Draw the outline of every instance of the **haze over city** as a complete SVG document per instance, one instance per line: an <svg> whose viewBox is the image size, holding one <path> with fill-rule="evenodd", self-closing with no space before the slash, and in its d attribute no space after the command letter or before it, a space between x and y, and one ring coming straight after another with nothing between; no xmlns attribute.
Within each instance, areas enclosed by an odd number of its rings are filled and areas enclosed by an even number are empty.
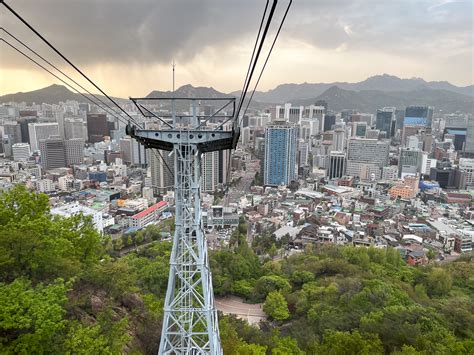
<svg viewBox="0 0 474 355"><path fill-rule="evenodd" d="M160 1L134 1L132 7L128 1L73 1L43 0L38 8L37 1L19 0L14 4L26 19L35 20L37 27L66 54L99 82L112 95L123 97L148 94L152 90L171 90L171 64L174 59L177 63L176 81L178 85L212 86L222 92L240 90L241 77L245 70L264 1L237 0L225 1ZM404 78L421 77L426 80L447 81L459 86L473 85L473 2L469 0L407 0L389 1L367 0L306 0L296 1L260 85L259 90L269 90L283 83L361 81L372 75L387 73ZM0 53L0 94L34 90L56 82L48 74L38 70L25 59L20 59L10 48L2 47ZM28 31L9 14L2 14L2 25L15 32L22 39ZM37 39L30 44L41 53L48 53L44 45ZM48 54L48 58L60 63L54 55ZM275 16L281 18L284 11L280 9ZM277 31L274 25L270 32Z"/></svg>

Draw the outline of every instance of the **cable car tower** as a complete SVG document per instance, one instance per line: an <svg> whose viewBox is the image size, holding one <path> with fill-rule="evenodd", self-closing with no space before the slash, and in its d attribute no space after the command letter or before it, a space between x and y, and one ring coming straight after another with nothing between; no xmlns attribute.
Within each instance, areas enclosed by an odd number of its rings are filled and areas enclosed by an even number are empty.
<svg viewBox="0 0 474 355"><path fill-rule="evenodd" d="M174 185L176 213L175 217L176 225L171 255L168 285L165 301L162 333L159 354L222 354L220 343L216 311L214 303L211 274L209 267L206 239L201 216L201 157L203 153L235 148L239 137L239 128L234 125L231 130L226 131L222 130L225 123L233 119L235 112L235 98L186 98L171 97L158 99L140 98L130 98L145 117L153 117L159 120L160 129L140 129L132 125L127 125L127 133L147 148L168 151L174 156ZM198 104L203 101L207 102L214 101L221 102L222 106L216 113L206 116L200 115ZM154 104L168 102L172 108L171 116L158 116L152 110L150 103ZM176 104L190 103L191 114L179 114L176 109ZM228 106L233 107L231 116L218 114ZM224 121L211 128L206 124L215 118Z"/></svg>
<svg viewBox="0 0 474 355"><path fill-rule="evenodd" d="M160 151L169 151L174 158L175 220L176 225L170 261L170 267L167 292L165 298L163 323L159 354L207 354L218 355L222 354L210 272L206 238L204 233L201 212L200 188L201 184L201 156L205 153L231 149L235 149L240 135L239 119L253 75L273 17L278 0L274 0L270 6L267 0L241 94L237 104L235 97L207 98L187 98L177 97L151 98L130 98L143 116L155 119L158 129L148 129L128 124L125 132L148 149L155 149L161 155ZM253 89L242 116L246 113L279 34L292 2L290 0L287 6ZM201 102L218 102L222 105L214 114L204 115L198 110ZM163 115L158 112L166 103L172 113ZM173 61L173 94L175 66ZM162 155L162 163L170 170ZM183 107L187 108L191 112L184 112ZM226 108L229 112L223 113Z"/></svg>

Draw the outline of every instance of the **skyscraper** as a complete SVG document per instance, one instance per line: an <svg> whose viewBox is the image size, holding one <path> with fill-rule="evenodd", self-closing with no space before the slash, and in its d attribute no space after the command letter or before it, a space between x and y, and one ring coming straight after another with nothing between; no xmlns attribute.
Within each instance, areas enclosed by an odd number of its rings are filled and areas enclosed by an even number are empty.
<svg viewBox="0 0 474 355"><path fill-rule="evenodd" d="M72 118L65 118L64 123L65 139L69 139L80 138L84 140L84 142L87 138L87 129L85 123L82 119Z"/></svg>
<svg viewBox="0 0 474 355"><path fill-rule="evenodd" d="M388 138L393 137L395 133L396 125L395 108L389 108L385 107L385 108L377 110L376 117L376 129L381 131L386 132L386 137Z"/></svg>
<svg viewBox="0 0 474 355"><path fill-rule="evenodd" d="M474 118L472 118L467 120L467 128L466 135L465 148L465 152L474 154Z"/></svg>
<svg viewBox="0 0 474 355"><path fill-rule="evenodd" d="M293 124L282 121L276 121L265 128L265 156L264 179L264 184L269 186L288 185L292 180L296 179L296 162L297 140L297 127Z"/></svg>
<svg viewBox="0 0 474 355"><path fill-rule="evenodd" d="M21 134L21 128L19 124L15 121L8 121L3 124L4 132L4 134L9 136L12 144L18 143L22 143Z"/></svg>
<svg viewBox="0 0 474 355"><path fill-rule="evenodd" d="M94 143L99 142L104 140L104 136L110 136L109 126L106 114L102 113L101 114L97 114L87 113L87 122L88 140L90 143Z"/></svg>
<svg viewBox="0 0 474 355"><path fill-rule="evenodd" d="M30 146L32 151L39 150L39 144L40 140L48 139L51 136L59 136L59 127L57 122L48 122L46 123L29 123L28 126L29 136L30 142L29 140Z"/></svg>
<svg viewBox="0 0 474 355"><path fill-rule="evenodd" d="M202 157L201 164L201 189L205 192L209 192L216 191L218 186L219 174L218 175L219 169L219 158L218 151L212 152L204 153Z"/></svg>
<svg viewBox="0 0 474 355"><path fill-rule="evenodd" d="M39 142L39 146L41 154L41 164L45 170L66 167L66 163L65 144L64 140L58 136L50 136L49 138L40 140Z"/></svg>
<svg viewBox="0 0 474 355"><path fill-rule="evenodd" d="M399 172L401 179L408 175L415 175L420 172L421 168L423 155L421 150L417 149L403 148L400 153L399 164Z"/></svg>
<svg viewBox="0 0 474 355"><path fill-rule="evenodd" d="M173 174L167 168L174 172L174 158L169 156L169 152L160 150L159 152L155 150L153 153L150 149L149 159L151 172L152 186L155 195L165 194L168 191L172 191L174 188L174 181ZM168 167L166 167L166 163Z"/></svg>
<svg viewBox="0 0 474 355"><path fill-rule="evenodd" d="M21 135L21 142L25 143L29 143L30 142L29 135L28 124L37 122L37 117L30 116L28 117L21 117L17 120L20 125Z"/></svg>
<svg viewBox="0 0 474 355"><path fill-rule="evenodd" d="M332 148L333 151L340 151L338 152L344 151L346 144L345 133L345 129L343 128L336 128L333 133Z"/></svg>
<svg viewBox="0 0 474 355"><path fill-rule="evenodd" d="M344 176L345 172L346 164L346 157L344 153L339 151L334 151L329 154L329 163L327 169L327 177L330 179L339 178L343 176Z"/></svg>
<svg viewBox="0 0 474 355"><path fill-rule="evenodd" d="M336 115L333 113L327 113L324 115L323 124L323 132L330 131L335 124L336 122Z"/></svg>
<svg viewBox="0 0 474 355"><path fill-rule="evenodd" d="M404 126L418 126L431 127L432 120L433 116L433 107L425 106L407 106L405 110Z"/></svg>
<svg viewBox="0 0 474 355"><path fill-rule="evenodd" d="M83 138L74 138L72 139L65 140L65 150L66 162L66 166L70 166L76 164L80 164L83 162L84 154L84 147L85 143Z"/></svg>

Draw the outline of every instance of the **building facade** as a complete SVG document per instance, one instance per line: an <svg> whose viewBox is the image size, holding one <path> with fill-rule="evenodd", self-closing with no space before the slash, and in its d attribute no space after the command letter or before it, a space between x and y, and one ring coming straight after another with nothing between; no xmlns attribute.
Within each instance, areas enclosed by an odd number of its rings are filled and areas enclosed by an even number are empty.
<svg viewBox="0 0 474 355"><path fill-rule="evenodd" d="M275 121L274 124L267 126L265 130L265 157L264 180L264 185L270 186L289 185L291 181L296 179L296 163L297 141L297 126L283 121Z"/></svg>

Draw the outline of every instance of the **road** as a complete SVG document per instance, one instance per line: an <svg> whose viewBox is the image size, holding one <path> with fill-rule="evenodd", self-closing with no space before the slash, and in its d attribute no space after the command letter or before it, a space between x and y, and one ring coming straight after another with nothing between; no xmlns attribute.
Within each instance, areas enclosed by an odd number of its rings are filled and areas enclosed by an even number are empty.
<svg viewBox="0 0 474 355"><path fill-rule="evenodd" d="M225 206L227 206L231 203L238 203L243 195L244 196L250 192L251 185L256 173L259 168L258 162L254 160L246 163L246 170L242 171L234 172L230 179L235 180L241 178L239 182L235 186L231 186L226 196L225 202Z"/></svg>
<svg viewBox="0 0 474 355"><path fill-rule="evenodd" d="M265 320L266 316L262 309L262 304L249 304L243 303L242 299L234 296L230 296L222 298L215 298L215 305L217 309L225 314L231 314L235 315L239 318L247 321L251 324L258 324L261 320Z"/></svg>

